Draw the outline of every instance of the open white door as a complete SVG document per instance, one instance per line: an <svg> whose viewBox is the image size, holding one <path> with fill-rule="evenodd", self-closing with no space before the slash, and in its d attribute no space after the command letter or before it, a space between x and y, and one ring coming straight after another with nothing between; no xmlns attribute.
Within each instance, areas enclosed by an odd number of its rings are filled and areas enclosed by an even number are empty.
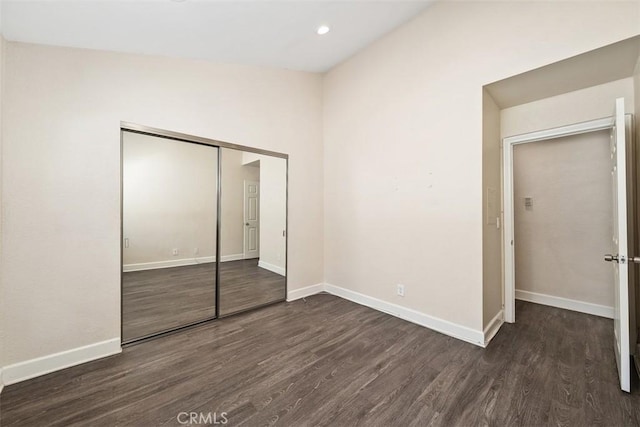
<svg viewBox="0 0 640 427"><path fill-rule="evenodd" d="M612 254L605 255L605 260L612 262L614 277L614 327L616 360L620 379L620 386L623 391L630 392L631 361L629 320L629 283L627 225L627 187L625 123L624 98L616 99L614 119L615 120L611 135L611 168L613 191L613 221Z"/></svg>
<svg viewBox="0 0 640 427"><path fill-rule="evenodd" d="M260 224L259 217L259 183L254 181L244 181L244 259L253 259L259 257L259 228Z"/></svg>

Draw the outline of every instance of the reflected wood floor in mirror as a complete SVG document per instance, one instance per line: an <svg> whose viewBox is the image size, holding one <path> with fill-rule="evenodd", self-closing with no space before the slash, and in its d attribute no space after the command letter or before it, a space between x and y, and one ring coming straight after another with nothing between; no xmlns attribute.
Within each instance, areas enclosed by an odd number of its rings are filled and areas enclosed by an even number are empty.
<svg viewBox="0 0 640 427"><path fill-rule="evenodd" d="M215 262L202 264L123 273L123 340L126 341L207 319L215 316ZM226 315L285 298L285 277L259 267L257 259L221 262L221 315Z"/></svg>
<svg viewBox="0 0 640 427"><path fill-rule="evenodd" d="M215 263L205 263L201 264L123 273L122 281L123 291L123 340L126 341L214 317L215 313Z"/></svg>
<svg viewBox="0 0 640 427"><path fill-rule="evenodd" d="M254 307L286 299L286 289L285 277L258 266L258 259L250 259L248 260L231 261L221 263L220 274L220 315L223 316Z"/></svg>
<svg viewBox="0 0 640 427"><path fill-rule="evenodd" d="M619 390L613 347L613 320L517 301L517 324L505 324L486 349L481 348L326 293L241 314L123 349L123 353L6 387L1 396L1 426L179 426L179 412L227 413L228 426L426 426L492 426L589 425L618 426L640 424L640 393L626 394Z"/></svg>

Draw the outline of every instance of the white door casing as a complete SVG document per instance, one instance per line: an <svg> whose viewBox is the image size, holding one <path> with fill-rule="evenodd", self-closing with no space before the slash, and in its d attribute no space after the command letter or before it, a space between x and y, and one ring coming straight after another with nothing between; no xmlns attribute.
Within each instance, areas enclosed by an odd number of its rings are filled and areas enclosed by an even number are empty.
<svg viewBox="0 0 640 427"><path fill-rule="evenodd" d="M260 208L259 197L259 183L255 181L245 181L244 182L244 230L244 259L250 259L259 258L259 215Z"/></svg>
<svg viewBox="0 0 640 427"><path fill-rule="evenodd" d="M609 117L565 126L508 137L504 138L502 150L503 158L503 237L504 259L504 321L511 323L515 322L515 257L514 248L515 230L513 188L513 151L515 145L533 142L549 140L574 135L610 129L613 127L613 118Z"/></svg>

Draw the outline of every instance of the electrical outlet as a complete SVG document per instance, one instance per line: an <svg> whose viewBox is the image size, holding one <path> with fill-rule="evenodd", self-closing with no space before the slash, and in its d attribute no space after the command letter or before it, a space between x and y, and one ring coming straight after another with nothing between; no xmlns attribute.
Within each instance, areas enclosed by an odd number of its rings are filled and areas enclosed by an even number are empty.
<svg viewBox="0 0 640 427"><path fill-rule="evenodd" d="M174 248L172 251L173 256L177 256L179 253L179 252L178 248Z"/></svg>
<svg viewBox="0 0 640 427"><path fill-rule="evenodd" d="M402 284L398 284L397 287L397 295L403 297L405 296L405 286Z"/></svg>
<svg viewBox="0 0 640 427"><path fill-rule="evenodd" d="M199 248L197 247L195 248L194 249L194 255L198 255L199 253Z"/></svg>

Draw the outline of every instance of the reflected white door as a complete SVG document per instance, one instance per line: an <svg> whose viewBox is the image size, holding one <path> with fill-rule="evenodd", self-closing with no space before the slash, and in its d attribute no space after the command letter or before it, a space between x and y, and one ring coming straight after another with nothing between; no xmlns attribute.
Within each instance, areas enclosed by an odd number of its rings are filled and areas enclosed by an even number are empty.
<svg viewBox="0 0 640 427"><path fill-rule="evenodd" d="M612 261L614 277L614 329L615 341L614 345L621 389L630 392L630 385L631 363L630 358L629 293L628 252L627 231L627 184L624 98L616 99L614 118L615 122L611 135L611 168L613 191L613 222L612 253L605 256L606 261Z"/></svg>
<svg viewBox="0 0 640 427"><path fill-rule="evenodd" d="M254 181L244 181L244 259L251 259L260 257L259 256L259 183Z"/></svg>

